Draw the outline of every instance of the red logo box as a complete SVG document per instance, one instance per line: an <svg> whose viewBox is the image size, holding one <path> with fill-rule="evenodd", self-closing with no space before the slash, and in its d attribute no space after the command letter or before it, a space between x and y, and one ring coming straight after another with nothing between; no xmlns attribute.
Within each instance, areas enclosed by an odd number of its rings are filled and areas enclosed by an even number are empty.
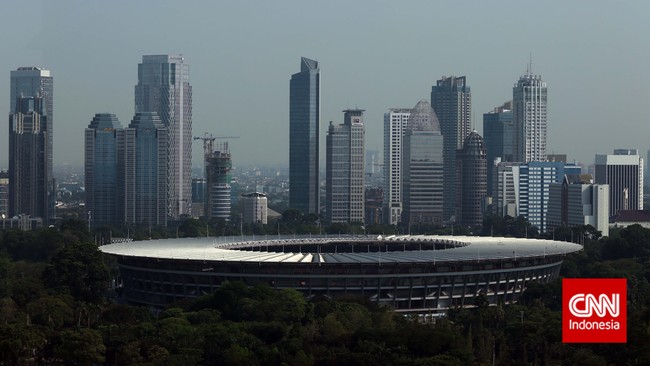
<svg viewBox="0 0 650 366"><path fill-rule="evenodd" d="M562 297L563 301L562 320L562 339L564 343L627 343L627 280L618 278L604 278L570 279L565 278L562 282Z"/></svg>

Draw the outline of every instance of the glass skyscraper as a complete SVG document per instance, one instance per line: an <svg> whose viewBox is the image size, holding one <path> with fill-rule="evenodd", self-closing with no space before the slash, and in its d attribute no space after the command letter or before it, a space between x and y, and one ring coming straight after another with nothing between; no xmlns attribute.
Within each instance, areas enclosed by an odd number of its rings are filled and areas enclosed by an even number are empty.
<svg viewBox="0 0 650 366"><path fill-rule="evenodd" d="M117 224L124 221L124 164L123 149L119 142L119 135L123 129L118 118L113 114L101 113L95 115L85 132L85 156L84 160L85 182L85 209L92 228L107 224Z"/></svg>
<svg viewBox="0 0 650 366"><path fill-rule="evenodd" d="M167 174L168 130L155 112L142 112L136 114L128 127L120 137L124 144L125 184L125 219L127 223L139 225L166 225L167 221L166 209L167 205Z"/></svg>
<svg viewBox="0 0 650 366"><path fill-rule="evenodd" d="M305 214L311 213L319 214L319 195L320 191L319 172L319 137L320 115L320 71L318 62L307 58L301 57L301 71L291 76L290 85L290 160L289 164L290 186L289 206L299 210Z"/></svg>
<svg viewBox="0 0 650 366"><path fill-rule="evenodd" d="M432 87L431 96L431 105L440 123L441 131L444 138L444 158L445 162L444 173L444 220L456 219L458 206L456 189L458 184L456 164L456 151L463 148L463 142L472 130L471 117L471 91L464 76L459 77L451 76L438 80L436 85Z"/></svg>
<svg viewBox="0 0 650 366"><path fill-rule="evenodd" d="M515 134L515 130L513 121L512 102L510 101L499 107L495 108L492 112L483 114L483 125L484 139L486 148L487 162L488 195L493 195L493 177L494 173L495 159L500 158L499 162L514 162L515 148L514 144Z"/></svg>
<svg viewBox="0 0 650 366"><path fill-rule="evenodd" d="M192 122L192 88L189 82L189 66L182 55L145 55L138 67L138 83L135 87L135 112L156 112L168 132L167 156L168 160L167 165L169 181L166 188L168 205L166 212L172 219L177 219L182 215L186 215L191 213Z"/></svg>
<svg viewBox="0 0 650 366"><path fill-rule="evenodd" d="M34 102L38 105L32 112L38 114L39 122L31 127L31 134L36 134L36 127L39 131L43 145L42 152L44 160L40 163L41 168L38 172L34 171L30 174L35 175L30 180L38 180L40 185L45 187L45 198L40 197L42 191L39 187L39 197L21 197L20 200L30 200L34 202L43 201L35 204L39 209L31 209L21 208L24 212L10 212L11 215L22 214L28 214L35 217L40 217L46 220L54 219L55 185L52 172L53 160L53 124L54 120L53 105L53 79L48 69L33 67L21 67L10 72L10 116L21 112L21 107L24 111L34 107L21 106L19 102L20 97L32 98L32 106ZM14 132L15 125L10 127L10 149L9 153L10 173L12 164L25 165L18 161L17 149L11 149L11 136ZM25 136L17 136L25 133L24 125L17 130L15 138L24 140L29 138ZM10 178L9 187L10 191L20 192L22 188L15 185ZM19 123L16 119L12 124ZM20 149L29 149L24 146ZM26 140L20 143L25 144Z"/></svg>
<svg viewBox="0 0 650 366"><path fill-rule="evenodd" d="M460 182L460 223L465 226L478 227L482 226L484 201L487 194L487 162L485 145L483 139L476 131L472 131L469 136L465 139L463 149L458 152L458 158Z"/></svg>

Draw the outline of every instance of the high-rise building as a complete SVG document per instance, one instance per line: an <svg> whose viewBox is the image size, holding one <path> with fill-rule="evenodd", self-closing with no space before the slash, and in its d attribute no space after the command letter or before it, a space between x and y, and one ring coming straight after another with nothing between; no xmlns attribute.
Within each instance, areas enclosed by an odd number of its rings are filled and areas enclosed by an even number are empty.
<svg viewBox="0 0 650 366"><path fill-rule="evenodd" d="M497 157L500 162L514 162L514 148L515 130L513 120L512 105L512 101L508 101L501 106L495 108L492 112L483 114L483 135L485 144L488 168L487 172L488 180L488 195L494 196L492 185L494 170L494 162Z"/></svg>
<svg viewBox="0 0 650 366"><path fill-rule="evenodd" d="M547 85L542 80L540 75L533 75L529 67L527 73L520 78L513 88L513 116L515 128L515 152L514 161L520 162L541 161L546 161L547 157Z"/></svg>
<svg viewBox="0 0 650 366"><path fill-rule="evenodd" d="M5 218L9 217L8 208L8 201L9 193L8 189L9 183L9 175L7 171L0 171L0 216Z"/></svg>
<svg viewBox="0 0 650 366"><path fill-rule="evenodd" d="M168 206L166 212L170 218L177 219L182 215L187 215L191 213L192 124L192 88L189 82L189 66L182 55L172 54L168 55L145 55L138 67L138 83L135 87L135 112L156 112L164 126L168 129L167 160L168 171L167 202Z"/></svg>
<svg viewBox="0 0 650 366"><path fill-rule="evenodd" d="M326 143L326 217L329 222L364 222L365 208L364 188L365 182L365 132L363 118L363 110L357 109L344 110L344 123L336 126L330 122Z"/></svg>
<svg viewBox="0 0 650 366"><path fill-rule="evenodd" d="M464 76L459 77L451 76L438 80L436 85L432 86L431 97L431 105L440 123L441 132L444 137L444 159L445 163L444 172L444 220L458 221L457 212L458 206L457 197L458 175L457 177L456 158L457 150L462 149L464 141L472 130L471 111L471 91Z"/></svg>
<svg viewBox="0 0 650 366"><path fill-rule="evenodd" d="M560 226L566 226L571 227L576 226L591 225L604 236L609 236L609 185L595 184L590 174L566 174L561 182L549 184L548 218L547 223L549 232Z"/></svg>
<svg viewBox="0 0 650 366"><path fill-rule="evenodd" d="M53 123L54 119L53 106L54 99L53 90L53 79L49 70L43 68L31 67L21 67L10 72L10 116L20 112L20 105L18 101L19 97L38 97L42 99L38 102L39 106L43 110L35 112L41 116L38 128L42 130L42 136L45 140L44 142L43 153L45 161L43 171L38 173L39 179L45 179L45 181L38 183L46 187L46 198L40 211L44 212L48 216L30 215L34 217L41 217L45 222L54 219L55 185L52 171L53 163ZM10 163L15 160L12 156L12 152L10 150L9 159ZM34 200L31 198L21 197L21 199ZM13 127L10 127L10 136L11 132ZM21 184L19 181L15 184Z"/></svg>
<svg viewBox="0 0 650 366"><path fill-rule="evenodd" d="M403 197L404 207L402 221L407 222L409 226L420 223L424 224L443 225L443 169L444 165L443 150L443 136L440 131L440 125L434 111L428 101L422 99L412 110L404 138L403 153Z"/></svg>
<svg viewBox="0 0 650 366"><path fill-rule="evenodd" d="M393 108L384 114L384 187L383 191L384 197L384 204L383 215L385 223L391 225L396 225L400 222L403 208L402 179L402 152L403 140L411 111L411 109L397 108Z"/></svg>
<svg viewBox="0 0 650 366"><path fill-rule="evenodd" d="M125 220L128 224L143 225L155 225L166 226L168 217L167 212L167 192L168 178L167 174L168 130L161 121L156 112L137 112L129 126L121 132L118 131L118 144L123 144L124 148L125 182L124 192L125 196Z"/></svg>
<svg viewBox="0 0 650 366"><path fill-rule="evenodd" d="M484 203L487 193L487 162L485 145L483 139L476 131L472 131L465 140L462 150L459 150L457 158L459 166L460 184L459 190L460 194L460 223L465 226L477 227L482 225L484 207Z"/></svg>
<svg viewBox="0 0 650 366"><path fill-rule="evenodd" d="M522 216L542 232L547 231L547 218L549 202L549 184L561 182L565 174L581 174L581 167L577 165L558 162L530 162L525 164L519 163L501 163L497 170L497 184L498 190L496 198L496 204L499 214L515 217Z"/></svg>
<svg viewBox="0 0 650 366"><path fill-rule="evenodd" d="M319 151L320 109L320 69L317 61L301 57L301 71L292 75L290 82L290 147L289 171L290 185L289 206L299 210L305 214L311 213L319 214L320 208Z"/></svg>
<svg viewBox="0 0 650 366"><path fill-rule="evenodd" d="M34 97L38 96L44 99L44 115L47 115L47 124L43 129L47 133L48 139L46 149L47 160L46 169L50 177L52 177L53 156L53 135L54 117L53 104L54 100L53 87L53 78L49 70L43 68L33 67L20 67L16 70L10 72L10 114L17 113L17 99L20 97ZM51 203L54 204L54 197L51 197Z"/></svg>
<svg viewBox="0 0 650 366"><path fill-rule="evenodd" d="M267 224L268 220L267 195L259 192L253 192L255 193L242 194L242 217L243 223L256 223Z"/></svg>
<svg viewBox="0 0 650 366"><path fill-rule="evenodd" d="M205 157L206 179L206 193L204 214L208 219L215 218L219 219L230 220L231 210L231 176L232 162L227 142L222 144L218 144L217 149L213 151Z"/></svg>
<svg viewBox="0 0 650 366"><path fill-rule="evenodd" d="M51 164L48 156L49 136L47 132L49 123L46 112L46 100L39 96L31 97L20 96L16 101L14 112L9 117L9 193L8 206L9 216L28 215L34 218L41 218L45 221L53 219L54 215L54 191Z"/></svg>
<svg viewBox="0 0 650 366"><path fill-rule="evenodd" d="M609 217L611 218L617 214L619 210L643 210L643 158L639 156L637 150L620 149L616 149L613 155L605 155L597 154L595 158L595 180L597 184L605 184L609 185L610 193Z"/></svg>
<svg viewBox="0 0 650 366"><path fill-rule="evenodd" d="M95 115L85 132L85 153L84 160L85 182L85 206L92 228L107 224L116 224L124 221L124 206L125 202L124 191L124 161L122 141L118 136L123 130L121 123L114 114L100 113Z"/></svg>

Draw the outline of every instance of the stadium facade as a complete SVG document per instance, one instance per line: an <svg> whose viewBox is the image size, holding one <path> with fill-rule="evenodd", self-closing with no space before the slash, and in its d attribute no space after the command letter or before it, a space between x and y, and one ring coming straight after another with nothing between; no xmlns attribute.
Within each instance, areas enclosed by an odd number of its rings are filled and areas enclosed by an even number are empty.
<svg viewBox="0 0 650 366"><path fill-rule="evenodd" d="M484 295L490 304L514 302L531 282L547 283L558 277L561 265L566 254L582 250L579 244L547 240L486 237L442 236L426 236L354 237L339 237L299 238L234 237L173 239L120 243L101 246L102 252L117 258L125 299L131 303L160 307L182 300L211 293L226 281L241 281L249 285L266 284L274 288L295 289L308 297L319 296L360 296L404 314L437 315L455 307L473 306L477 297Z"/></svg>

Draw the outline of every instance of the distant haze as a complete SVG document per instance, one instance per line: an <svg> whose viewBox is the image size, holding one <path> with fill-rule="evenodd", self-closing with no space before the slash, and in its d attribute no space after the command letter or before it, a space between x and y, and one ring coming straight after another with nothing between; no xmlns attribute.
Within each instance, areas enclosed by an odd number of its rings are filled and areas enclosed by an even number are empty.
<svg viewBox="0 0 650 366"><path fill-rule="evenodd" d="M317 2L292 0L272 1L100 1L3 2L0 17L0 120L9 121L9 72L21 66L41 66L51 70L55 82L54 164L83 164L83 132L96 112L115 113L125 127L133 116L137 66L143 54L182 53L190 66L190 80L193 87L193 134L200 137L205 131L219 136L242 136L230 142L234 165L288 165L288 140L289 76L299 70L301 55L320 61L322 76L322 147L328 122L342 123L344 108L365 108L366 148L382 151L383 113L392 107L412 107L421 99L429 99L431 87L442 75L465 75L472 90L474 125L482 134L482 114L512 98L512 86L525 71L532 52L534 74L540 74L549 86L549 153L567 153L569 160L592 164L595 153L610 153L615 148L638 148L644 156L649 144L647 106L650 102L649 45L650 1L529 2L523 1L415 1ZM0 130L0 168L7 168L7 121ZM202 165L202 144L194 142L194 165Z"/></svg>

